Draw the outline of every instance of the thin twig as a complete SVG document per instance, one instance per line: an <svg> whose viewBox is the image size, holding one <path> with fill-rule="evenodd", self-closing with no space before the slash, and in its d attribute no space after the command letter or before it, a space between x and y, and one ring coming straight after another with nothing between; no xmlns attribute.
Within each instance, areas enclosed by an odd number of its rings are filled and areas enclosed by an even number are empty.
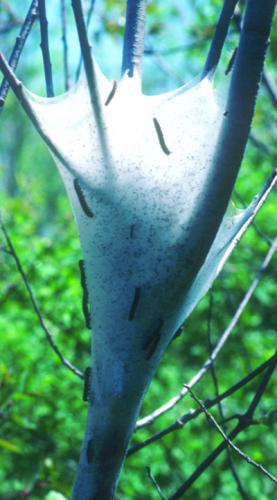
<svg viewBox="0 0 277 500"><path fill-rule="evenodd" d="M166 59L162 56L161 56L159 52L153 52L153 55L155 62L159 68L163 71L163 73L179 84L183 85L184 82L183 79L172 66L172 65L168 63Z"/></svg>
<svg viewBox="0 0 277 500"><path fill-rule="evenodd" d="M28 11L20 31L19 35L17 36L15 44L9 58L9 64L13 71L15 71L17 67L19 60L21 54L29 34L34 23L37 18L38 14L38 0L33 0ZM0 89L0 113L5 103L5 100L9 90L9 84L8 80L4 77L1 84Z"/></svg>
<svg viewBox="0 0 277 500"><path fill-rule="evenodd" d="M6 14L7 20L4 24L0 26L0 34L5 34L15 27L20 26L22 26L22 21L17 15L14 11L10 4L11 3L6 0L1 0L1 8L2 12Z"/></svg>
<svg viewBox="0 0 277 500"><path fill-rule="evenodd" d="M89 28L92 17L93 11L94 11L95 1L97 0L91 0L90 3L89 8L87 14L86 25L87 29Z"/></svg>
<svg viewBox="0 0 277 500"><path fill-rule="evenodd" d="M147 473L149 478L156 490L159 496L162 500L166 500L159 485L152 472L150 467L148 466L146 467Z"/></svg>
<svg viewBox="0 0 277 500"><path fill-rule="evenodd" d="M0 27L0 35L4 35L8 33L19 26L23 25L22 24L22 21L19 19L13 19Z"/></svg>
<svg viewBox="0 0 277 500"><path fill-rule="evenodd" d="M190 487L207 469L218 457L234 438L242 431L254 423L253 416L259 402L266 389L268 383L277 364L277 357L276 353L269 365L267 370L259 385L255 395L246 412L240 419L236 427L231 431L227 437L229 441L224 439L222 443L202 462L192 474L178 489L174 494L170 496L170 500L175 500L182 497L184 494ZM269 473L265 468L262 472L266 471L267 475L274 481L277 479Z"/></svg>
<svg viewBox="0 0 277 500"><path fill-rule="evenodd" d="M273 241L273 242L258 272L251 285L237 309L234 316L226 329L223 333L214 350L211 357L207 360L197 374L191 379L187 385L191 388L199 382L200 380L210 368L212 360L215 360L229 337L232 331L238 322L240 317L251 298L263 275L276 249L277 239ZM185 386L179 393L179 394L157 409L149 415L138 420L136 426L136 430L151 424L162 415L170 410L186 396L188 392ZM260 193L252 202L253 212L257 213L268 196L276 182L276 170L273 176L270 177ZM242 229L240 236L241 237L248 227L250 222L248 220Z"/></svg>
<svg viewBox="0 0 277 500"><path fill-rule="evenodd" d="M72 7L75 19L79 40L82 55L84 62L85 71L88 85L92 110L95 118L101 149L106 163L109 163L109 151L105 132L104 128L103 119L96 79L93 61L91 54L91 47L88 38L87 30L84 18L82 6L80 0L72 0Z"/></svg>
<svg viewBox="0 0 277 500"><path fill-rule="evenodd" d="M264 393L268 383L277 365L277 350L274 355L261 382L251 402L245 415L244 420L254 419L253 418L254 414L261 399Z"/></svg>
<svg viewBox="0 0 277 500"><path fill-rule="evenodd" d="M90 24L92 17L92 16L94 9L95 4L95 0L91 0L89 8L87 13L86 22L86 26L88 32ZM76 82L79 79L81 71L83 58L81 53L76 73Z"/></svg>
<svg viewBox="0 0 277 500"><path fill-rule="evenodd" d="M238 244L242 237L245 233L254 220L257 214L262 207L266 201L268 197L273 190L277 182L277 167L275 167L263 186L259 193L254 197L252 201L248 207L245 211L245 215L244 220L236 236L232 242L229 246L220 264L220 271Z"/></svg>
<svg viewBox="0 0 277 500"><path fill-rule="evenodd" d="M61 0L60 11L61 9L61 16L62 34L63 56L64 78L64 82L65 90L68 90L70 86L69 79L68 55L67 31L67 21L65 5L65 0Z"/></svg>
<svg viewBox="0 0 277 500"><path fill-rule="evenodd" d="M224 3L219 20L217 24L214 36L211 45L204 68L202 74L203 79L210 71L214 71L219 61L224 43L227 35L229 26L236 7L238 0L225 0Z"/></svg>
<svg viewBox="0 0 277 500"><path fill-rule="evenodd" d="M257 137L252 131L249 136L249 140L252 144L254 146L262 153L269 157L274 157L274 154L271 148Z"/></svg>
<svg viewBox="0 0 277 500"><path fill-rule="evenodd" d="M128 451L128 456L129 456L137 452L143 448L161 439L165 436L173 432L181 430L187 423L196 418L203 413L201 409L197 409L195 410L191 410L186 414L182 416L176 421L172 424L166 428L154 434L147 439L131 447ZM206 408L211 408L232 395L250 382L265 370L272 362L275 357L275 354L267 360L238 382L222 393L216 397L212 399L207 399L204 403ZM232 416L225 420L225 422L235 418L237 419L242 416L234 413Z"/></svg>
<svg viewBox="0 0 277 500"><path fill-rule="evenodd" d="M258 236L265 241L267 245L271 245L272 241L266 234L262 232L254 220L252 223L252 226ZM246 208L246 204L241 194L236 190L234 190L234 194L244 209Z"/></svg>
<svg viewBox="0 0 277 500"><path fill-rule="evenodd" d="M213 305L213 292L211 288L210 292L209 301L208 311L207 326L207 330L208 346L209 356L211 357L213 349L212 347L211 328L212 319ZM219 394L219 386L218 381L215 370L214 364L212 361L211 366L211 375L213 382L215 390L215 394L218 398ZM218 405L218 406L221 412L222 408L219 400Z"/></svg>
<svg viewBox="0 0 277 500"><path fill-rule="evenodd" d="M202 46L204 42L202 39L197 39L190 43L185 44L171 47L166 47L162 49L157 49L153 46L148 44L144 48L144 55L146 56L150 56L155 55L164 56L173 54L187 50L198 48Z"/></svg>
<svg viewBox="0 0 277 500"><path fill-rule="evenodd" d="M17 269L21 277L26 289L37 317L42 328L45 333L46 337L52 348L59 358L64 366L65 366L77 376L83 379L83 373L64 357L60 351L54 339L52 334L47 326L43 317L36 299L29 282L26 274L24 270L19 257L14 247L10 237L7 229L1 217L0 219L0 226L6 242L8 249L16 264Z"/></svg>
<svg viewBox="0 0 277 500"><path fill-rule="evenodd" d="M205 414L208 420L218 431L231 448L242 458L248 463L252 465L256 468L263 473L274 482L277 483L277 478L268 471L260 464L255 461L236 446L229 438L226 434L222 428L217 422L213 416L207 409L204 405L200 400L188 386L188 389L192 397L195 401L200 407ZM268 370L272 376L272 366L277 364L276 359L274 364L272 363ZM261 396L264 392L263 389ZM254 403L255 397L254 399L252 403Z"/></svg>
<svg viewBox="0 0 277 500"><path fill-rule="evenodd" d="M230 470L235 482L236 482L237 488L240 495L244 500L249 500L249 498L245 491L237 471L230 452L230 450L227 446L226 450L227 454L227 459ZM212 324L213 302L213 293L211 288L209 302L207 324L207 333L209 353L211 355L213 350L212 337ZM220 393L219 390L219 383L214 363L212 361L211 368L211 375L215 391L215 395L218 399ZM223 406L221 400L219 400L217 405L224 432L226 432L225 423L224 424L225 418Z"/></svg>
<svg viewBox="0 0 277 500"><path fill-rule="evenodd" d="M262 82L264 85L271 99L272 103L275 106L273 107L277 107L277 89L273 80L269 72L265 69L264 69L262 77Z"/></svg>
<svg viewBox="0 0 277 500"><path fill-rule="evenodd" d="M41 46L44 68L46 86L47 96L52 98L54 95L54 90L52 72L52 67L50 55L48 35L48 23L47 19L46 12L45 0L38 0L39 10L40 27L41 37L41 42L40 46Z"/></svg>

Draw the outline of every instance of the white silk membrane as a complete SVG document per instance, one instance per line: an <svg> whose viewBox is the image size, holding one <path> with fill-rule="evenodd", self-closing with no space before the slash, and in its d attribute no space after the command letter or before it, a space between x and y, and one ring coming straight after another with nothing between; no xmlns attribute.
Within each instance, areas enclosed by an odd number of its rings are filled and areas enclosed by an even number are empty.
<svg viewBox="0 0 277 500"><path fill-rule="evenodd" d="M225 216L215 239L201 268L191 280L190 276L197 250L190 248L190 241L197 233L198 228L196 216L198 206L205 198L205 190L213 165L213 157L223 118L224 107L218 98L209 78L178 90L157 96L146 96L141 93L137 79L125 77L116 84L107 80L95 63L95 70L102 122L102 137L106 145L106 153L101 146L85 76L66 94L53 98L41 98L24 89L26 95L45 135L63 158L63 162L56 160L70 199L77 222L84 256L86 277L90 301L93 336L93 362L97 368L97 384L103 384L110 394L122 394L128 384L125 379L136 365L135 376L144 378L147 385L163 351L174 334L209 288L217 275L246 218L246 212ZM104 372L109 366L108 382L103 382ZM152 332L156 333L157 341L151 340Z"/></svg>

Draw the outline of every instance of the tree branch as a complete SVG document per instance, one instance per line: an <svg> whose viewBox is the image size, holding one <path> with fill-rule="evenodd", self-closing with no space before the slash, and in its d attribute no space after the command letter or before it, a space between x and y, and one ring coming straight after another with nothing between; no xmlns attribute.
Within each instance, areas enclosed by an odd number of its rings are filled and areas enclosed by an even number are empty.
<svg viewBox="0 0 277 500"><path fill-rule="evenodd" d="M254 146L262 153L269 157L273 157L274 159L274 154L270 147L262 141L252 132L251 132L249 136L249 139L253 146ZM275 153L275 157L276 159L276 155Z"/></svg>
<svg viewBox="0 0 277 500"><path fill-rule="evenodd" d="M45 78L47 94L48 97L54 97L54 90L52 72L52 67L50 55L48 35L48 23L46 13L45 0L38 0L39 12L40 25L41 39L41 44L40 44L42 52Z"/></svg>
<svg viewBox="0 0 277 500"><path fill-rule="evenodd" d="M66 91L70 88L69 77L68 56L67 30L67 22L65 4L65 0L61 0L60 8L61 14L62 39L63 49L63 56L64 78L64 86Z"/></svg>
<svg viewBox="0 0 277 500"><path fill-rule="evenodd" d="M218 431L231 448L236 451L236 453L248 463L252 465L262 472L274 482L277 483L277 479L263 467L263 466L252 459L241 450L231 441L222 428L216 421L212 414L211 414L200 400L193 392L189 387L188 389L192 397L200 407L205 414L207 418L208 422L212 423L212 424ZM272 362L267 372L267 377L266 378L268 382L277 363L277 358L274 362ZM260 387L258 392L260 393L259 401L262 396L264 392L264 387ZM252 403L256 406L255 401L257 394ZM270 377L268 377L268 374L270 374ZM249 413L249 409L247 415L247 417Z"/></svg>
<svg viewBox="0 0 277 500"><path fill-rule="evenodd" d="M21 18L19 18L12 8L7 0L2 0L1 3L1 8L2 12L1 13L5 15L7 17L7 21L0 25L0 34L5 34L12 30L14 28L20 26L22 26L22 22Z"/></svg>
<svg viewBox="0 0 277 500"><path fill-rule="evenodd" d="M13 71L15 71L17 67L19 60L21 54L29 34L34 23L37 18L38 14L38 0L33 0L27 13L26 17L20 30L20 32L16 39L16 41L10 56L9 59L9 64ZM4 77L1 84L0 89L0 113L3 108L5 103L5 100L9 90L9 84L8 80Z"/></svg>
<svg viewBox="0 0 277 500"><path fill-rule="evenodd" d="M144 28L145 20L146 0L127 0L126 22L124 40L122 66L122 74L127 73L129 77L133 77L135 71L141 74L141 65L144 49Z"/></svg>
<svg viewBox="0 0 277 500"><path fill-rule="evenodd" d="M275 352L275 354L272 359L264 376L260 384L252 401L249 406L244 418L244 420L248 420L253 418L257 407L263 395L271 377L277 365L277 352Z"/></svg>
<svg viewBox="0 0 277 500"><path fill-rule="evenodd" d="M91 54L91 47L88 38L88 36L82 8L81 0L72 0L72 7L75 19L79 40L82 55L84 62L85 71L88 85L92 110L96 121L97 129L102 152L106 161L108 161L109 155L108 147L105 133L101 108L94 67L93 60Z"/></svg>
<svg viewBox="0 0 277 500"><path fill-rule="evenodd" d="M165 436L173 432L181 430L187 423L196 418L203 413L202 409L196 409L198 410L193 410L186 414L182 416L176 421L172 424L166 428L154 434L147 439L131 447L128 451L127 456L130 456L147 446L161 439ZM222 393L212 399L207 399L204 403L206 408L211 408L227 398L239 390L250 382L265 370L272 363L276 356L275 354L267 360L238 382ZM226 422L231 419L240 417L240 415L232 415L229 419L225 419L225 423Z"/></svg>
<svg viewBox="0 0 277 500"><path fill-rule="evenodd" d="M276 106L277 108L277 89L270 75L266 69L264 69L262 77L262 82L267 90L268 93L275 108Z"/></svg>
<svg viewBox="0 0 277 500"><path fill-rule="evenodd" d="M88 31L92 17L93 12L95 4L95 0L91 0L89 8L87 13L86 24L87 31ZM76 74L76 80L77 82L80 76L82 65L82 54L81 54L77 69Z"/></svg>
<svg viewBox="0 0 277 500"><path fill-rule="evenodd" d="M59 358L63 365L67 367L71 371L80 378L84 379L83 378L83 373L79 370L70 362L63 356L58 347L54 339L43 318L38 304L20 260L20 259L14 247L5 225L1 217L0 220L0 227L4 236L10 255L12 256L16 264L17 269L21 277L26 289L37 317L42 328L50 345Z"/></svg>
<svg viewBox="0 0 277 500"><path fill-rule="evenodd" d="M267 91L269 96L271 99L273 106L276 107L277 105L277 90L273 80L272 79L266 68L264 68L262 76L262 82ZM241 12L239 8L237 7L235 12L234 19L235 25L238 32L241 32L242 18Z"/></svg>
<svg viewBox="0 0 277 500"><path fill-rule="evenodd" d="M146 468L148 476L153 485L157 492L159 496L162 500L166 500L164 495L163 494L159 485L152 472L150 467L148 465Z"/></svg>
<svg viewBox="0 0 277 500"><path fill-rule="evenodd" d="M175 500L181 497L200 476L214 461L220 454L233 440L239 433L254 423L252 419L255 411L260 400L266 389L268 383L277 364L277 356L275 355L270 364L260 384L259 385L255 395L246 412L240 419L237 425L226 438L198 467L193 473L181 486L174 494L170 496L170 500ZM252 465L254 465L265 474L273 481L276 483L277 479L262 466L261 466L248 457L245 459Z"/></svg>
<svg viewBox="0 0 277 500"><path fill-rule="evenodd" d="M240 478L238 474L230 452L229 446L226 449L227 456L227 460L229 467L230 471L237 486L238 491L240 495L243 500L249 500L249 498L245 491ZM208 310L207 325L207 333L209 353L211 356L213 347L212 338L212 324L213 302L213 294L211 289L210 292L210 297ZM217 376L216 369L213 362L211 365L211 375L215 391L215 395L218 399L220 393L219 390L219 381ZM217 405L220 417L222 424L223 431L226 432L225 425L225 418L223 406L221 401L219 400Z"/></svg>
<svg viewBox="0 0 277 500"><path fill-rule="evenodd" d="M215 32L205 64L202 74L202 79L211 71L215 70L219 62L222 50L228 31L229 26L237 4L239 0L225 0L224 3L219 20L217 24Z"/></svg>

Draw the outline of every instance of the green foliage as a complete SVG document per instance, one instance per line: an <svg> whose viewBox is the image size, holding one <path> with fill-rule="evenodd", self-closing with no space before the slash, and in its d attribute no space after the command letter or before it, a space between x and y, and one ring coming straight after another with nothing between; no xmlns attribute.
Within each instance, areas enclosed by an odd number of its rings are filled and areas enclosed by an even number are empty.
<svg viewBox="0 0 277 500"><path fill-rule="evenodd" d="M0 322L1 340L0 375L0 499L28 497L32 499L60 500L69 498L80 449L86 414L86 405L82 400L82 382L65 368L51 349L40 326L12 257L5 252L4 242L0 239ZM82 370L89 364L90 336L84 325L81 309L81 292L78 265L81 254L75 226L62 184L45 149L10 96L0 120L1 148L0 166L1 202L10 235L29 279L47 324L64 355ZM221 1L187 2L185 11L181 2L149 2L146 45L158 51L185 45L189 48L158 57L146 55L145 74L145 89L149 92L163 91L176 85L176 74L189 77L200 71L221 5ZM216 430L210 426L203 415L180 430L170 434L127 459L119 487L118 499L157 499L158 495L145 470L148 465L167 498L221 440ZM272 355L276 344L276 312L273 307L276 281L276 256L215 364L221 393ZM213 345L229 322L267 252L268 244L259 232L274 238L273 220L276 195L272 194L256 220L256 226L249 230L214 286L211 331ZM145 400L141 414L146 415L174 396L199 369L208 357L207 322L209 311L209 297L205 297L186 324L181 336L170 345ZM248 203L261 187L273 166L275 124L276 114L266 92L262 89L254 122L254 134L269 147L272 154L268 156L250 143L236 187L240 197L234 196L234 204ZM256 416L260 423L240 434L236 441L242 450L276 474L276 392L276 376L271 380ZM240 498L224 453L193 486L185 498L235 500ZM123 31L121 2L106 1L98 12L94 24L99 26L95 51L104 58L103 47L109 47L110 52L102 66L107 67L117 52ZM232 452L232 456L242 483L250 498L264 500L276 498L274 484ZM133 443L140 442L178 419L197 405L187 396L182 402L152 425L135 433ZM222 403L225 417L245 411L255 392L259 378ZM36 35L30 41L21 75L37 89L43 86L39 64L27 67L31 49L39 60ZM209 372L194 391L204 400L215 395L214 385ZM276 44L277 30L275 25L268 60L268 69L276 78ZM8 169L15 169L15 190L11 195L5 190ZM235 43L233 35L227 43L223 58L226 64ZM57 68L61 57L57 43L53 48L54 64ZM220 421L218 409L214 408L211 413ZM109 40L116 40L113 53ZM62 79L59 75L58 88L62 90ZM227 429L231 429L235 422L229 421ZM9 34L9 40L14 40L14 32ZM170 73L165 72L168 65L172 68ZM73 53L74 62L79 58Z"/></svg>

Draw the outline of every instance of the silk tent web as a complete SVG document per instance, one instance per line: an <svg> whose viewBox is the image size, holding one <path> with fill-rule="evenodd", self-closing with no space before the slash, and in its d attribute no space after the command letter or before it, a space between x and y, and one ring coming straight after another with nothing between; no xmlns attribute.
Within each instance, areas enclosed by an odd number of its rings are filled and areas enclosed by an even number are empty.
<svg viewBox="0 0 277 500"><path fill-rule="evenodd" d="M17 79L11 79L13 89L53 155L64 182L77 223L84 259L81 268L86 291L84 308L87 325L92 329L92 378L90 386L87 426L73 498L108 497L103 488L107 488L111 497L136 420L143 396L159 363L161 356L176 332L212 284L245 228L250 222L261 199L257 199L245 210L224 216L248 135L262 63L262 55L257 61L256 75L248 102L239 86L241 68L244 64L243 45L248 43L248 33L246 29L240 42L234 76L228 98L219 98L210 74L173 92L151 97L142 94L136 71L131 79L125 72L119 82L109 82L93 61L97 102L93 102L91 90L88 86L88 71L67 94L52 98L42 98L31 93ZM268 17L273 7L268 1ZM237 114L240 105L241 117Z"/></svg>

